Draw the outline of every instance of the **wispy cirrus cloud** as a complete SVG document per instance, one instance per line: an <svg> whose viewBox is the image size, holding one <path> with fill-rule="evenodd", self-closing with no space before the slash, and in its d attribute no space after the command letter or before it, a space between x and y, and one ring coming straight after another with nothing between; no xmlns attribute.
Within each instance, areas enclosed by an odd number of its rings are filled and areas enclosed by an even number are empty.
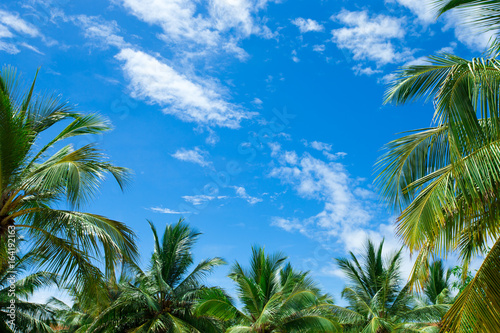
<svg viewBox="0 0 500 333"><path fill-rule="evenodd" d="M172 210L172 209L160 207L151 207L150 210L154 212L165 214L187 214L191 212L184 211L184 212Z"/></svg>
<svg viewBox="0 0 500 333"><path fill-rule="evenodd" d="M332 161L346 156L347 154L348 153L342 152L332 152L333 146L330 144L318 141L313 141L309 142L306 140L301 140L304 145L304 146L309 147L322 152L324 156L328 159Z"/></svg>
<svg viewBox="0 0 500 333"><path fill-rule="evenodd" d="M273 156L280 164L273 167L269 174L270 177L279 179L283 184L291 186L299 197L309 200L314 200L322 204L323 208L314 215L300 218L296 216L292 217L280 216L272 219L271 224L290 232L298 232L326 243L335 240L347 249L361 246L364 239L353 239L352 235L363 233L367 235L375 231L371 230L369 224L375 214L376 204L368 194L373 192L360 186L359 180L352 178L343 164L336 162L327 162L314 157L307 152L299 155L294 151L287 151L276 145L273 148Z"/></svg>
<svg viewBox="0 0 500 333"><path fill-rule="evenodd" d="M37 53L41 53L37 48L29 44L25 41L19 41L15 39L20 36L23 40L25 37L34 38L38 37L43 39L43 36L39 30L39 29L34 26L20 17L19 14L3 10L0 10L0 51L4 51L11 54L16 54L20 52L19 46L21 46L31 50Z"/></svg>
<svg viewBox="0 0 500 333"><path fill-rule="evenodd" d="M217 200L229 198L227 196L215 195L194 195L190 196L182 196L182 197L186 202L190 203L195 206L203 205L204 204L210 201L217 199L219 199Z"/></svg>
<svg viewBox="0 0 500 333"><path fill-rule="evenodd" d="M240 186L233 186L234 191L235 189L236 194L239 198L243 199L249 203L249 204L253 205L255 204L263 201L263 199L261 198L256 197L252 196L249 195L244 187Z"/></svg>
<svg viewBox="0 0 500 333"><path fill-rule="evenodd" d="M182 148L176 151L172 156L177 159L183 161L194 163L199 165L203 167L212 167L212 162L208 160L209 156L208 151L203 150L198 147L193 148L195 149L190 149Z"/></svg>
<svg viewBox="0 0 500 333"><path fill-rule="evenodd" d="M222 88L210 80L192 76L188 77L180 73L163 61L144 52L125 47L115 57L122 62L122 69L131 82L129 86L132 96L161 106L165 114L173 115L186 122L192 122L209 127L214 126L232 128L239 128L242 120L252 118L257 113L244 111L239 105L228 102L223 95Z"/></svg>
<svg viewBox="0 0 500 333"><path fill-rule="evenodd" d="M78 15L74 16L66 17L66 20L70 20L82 29L84 37L95 43L95 45L105 49L111 46L122 48L130 47L131 45L124 40L124 39L120 34L120 28L116 21L107 21L97 16Z"/></svg>

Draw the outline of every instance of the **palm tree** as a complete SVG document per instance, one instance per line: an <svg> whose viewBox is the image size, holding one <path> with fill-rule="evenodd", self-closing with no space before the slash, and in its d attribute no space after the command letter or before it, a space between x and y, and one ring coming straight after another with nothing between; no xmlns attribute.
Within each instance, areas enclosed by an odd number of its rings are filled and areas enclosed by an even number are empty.
<svg viewBox="0 0 500 333"><path fill-rule="evenodd" d="M400 273L401 255L401 250L392 255L385 262L382 255L383 240L377 249L369 239L366 245L366 253L359 260L355 254L350 251L350 258L340 258L336 260L339 267L345 275L349 282L342 292L342 297L348 301L349 305L346 309L335 305L334 310L347 332L379 333L394 332L404 332L431 331L437 327L437 323L448 309L448 305L429 305L420 301L410 293L408 284L403 286Z"/></svg>
<svg viewBox="0 0 500 333"><path fill-rule="evenodd" d="M33 258L29 255L20 258L16 254L16 260L12 268L7 264L0 265L0 331L8 333L32 332L49 333L53 332L52 327L55 323L54 312L52 308L46 304L39 304L30 301L29 298L36 291L47 286L56 285L57 281L57 275L47 272L38 272L26 275L27 269L33 264ZM16 278L25 275L22 279Z"/></svg>
<svg viewBox="0 0 500 333"><path fill-rule="evenodd" d="M91 325L95 319L87 310L82 307L80 303L76 302L70 306L58 299L52 298L48 303L55 308L54 312L59 329L58 332L63 333L82 333L87 332L87 330Z"/></svg>
<svg viewBox="0 0 500 333"><path fill-rule="evenodd" d="M461 293L444 319L443 331L470 332L480 327L484 332L500 332L500 225L499 221L500 203L498 195L500 188L500 109L499 103L500 75L500 62L495 59L476 58L470 61L448 54L428 57L428 64L402 68L387 92L386 103L403 104L422 97L434 99L435 111L433 127L414 131L389 143L386 152L378 163L380 173L378 180L384 197L400 214L397 223L397 233L412 252L419 252L411 279L412 283L426 280L428 276L428 259L431 254L445 254L457 250L463 262L463 272L467 272L470 260L479 254L486 254L490 240L495 242L472 281Z"/></svg>
<svg viewBox="0 0 500 333"><path fill-rule="evenodd" d="M85 294L70 285L67 289L68 294L71 296L72 302L71 306L56 298L51 298L48 303L54 310L55 315L59 328L59 332L64 333L74 333L87 332L90 327L99 315L105 311L120 297L124 290L130 283L134 283L133 278L130 274L133 272L139 272L138 268L123 266L121 275L118 280L112 279L106 283L106 288L101 290L101 299L107 301L103 303L96 299L93 301L89 302Z"/></svg>
<svg viewBox="0 0 500 333"><path fill-rule="evenodd" d="M29 88L24 90L14 68L4 67L0 73L0 262L5 263L8 259L9 243L17 232L17 237L27 237L30 247L26 252L34 251L37 266L59 274L63 282L75 281L79 289L95 297L103 284L101 271L96 267L93 258L101 258L104 253L103 265L107 277L113 276L115 266L122 260L131 261L136 258L137 252L132 231L122 223L94 214L81 212L76 209L94 197L106 173L111 173L122 188L128 177L128 170L111 165L105 156L92 144L77 148L63 142L71 138L102 133L110 129L109 124L97 115L86 115L74 112L68 104L56 96L35 95L34 91L36 76ZM71 209L60 209L66 202ZM51 133L62 127L51 139Z"/></svg>
<svg viewBox="0 0 500 333"><path fill-rule="evenodd" d="M243 268L236 262L232 268L229 276L236 284L239 299L243 306L242 310L238 309L232 299L219 289L207 289L202 296L196 310L198 314L210 316L233 323L226 333L252 332L256 333L309 332L331 332L340 331L340 327L333 319L330 307L332 303L328 295L322 295L307 273L297 272L293 270L290 264L285 265L286 256L279 253L270 256L266 255L263 248L252 248L251 268L247 270Z"/></svg>
<svg viewBox="0 0 500 333"><path fill-rule="evenodd" d="M450 304L451 300L449 295L450 287L450 277L452 273L450 269L445 269L442 260L436 260L430 265L429 270L429 278L425 282L423 288L424 293L427 299L430 304Z"/></svg>
<svg viewBox="0 0 500 333"><path fill-rule="evenodd" d="M135 282L123 283L121 287L121 294L113 304L96 319L86 332L155 332L219 332L219 324L210 318L193 316L192 309L202 290L207 289L202 283L202 279L212 272L215 267L226 264L221 258L217 258L202 260L192 271L188 271L193 262L192 248L200 234L192 229L180 219L176 225L167 225L161 241L153 224L150 222L154 238L154 250L151 260L151 268L146 272L139 272Z"/></svg>

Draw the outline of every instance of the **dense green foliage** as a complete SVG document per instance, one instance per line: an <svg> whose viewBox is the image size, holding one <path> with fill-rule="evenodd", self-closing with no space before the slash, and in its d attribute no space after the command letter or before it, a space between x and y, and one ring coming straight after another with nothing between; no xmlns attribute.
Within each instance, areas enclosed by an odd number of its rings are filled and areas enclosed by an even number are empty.
<svg viewBox="0 0 500 333"><path fill-rule="evenodd" d="M122 223L97 215L74 210L94 196L105 173L111 173L122 187L129 173L126 169L114 166L108 162L106 157L92 144L77 148L70 144L63 145L69 138L102 133L110 129L108 123L96 115L86 115L72 111L71 107L57 97L36 94L34 90L36 79L25 91L13 68L7 67L0 72L0 266L4 266L8 260L10 231L15 227L15 237L26 237L29 247L26 252L37 251L32 253L32 265L60 275L60 281L69 282L92 298L98 298L105 277L113 277L115 268L122 260L133 261L137 253L132 231ZM55 127L62 129L49 140L40 140L40 135L52 133ZM101 258L106 272L100 272L93 258ZM64 202L74 209L59 209Z"/></svg>
<svg viewBox="0 0 500 333"><path fill-rule="evenodd" d="M220 332L220 324L210 318L193 315L193 307L206 287L202 283L203 279L216 267L225 263L222 259L216 258L204 260L199 263L190 271L190 267L193 263L192 247L200 234L181 221L174 225L167 225L161 240L154 225L150 223L154 239L154 251L152 256L150 269L146 272L138 271L134 282L120 283L120 295L108 308L103 311L87 329L88 332L118 332L122 331L145 332Z"/></svg>
<svg viewBox="0 0 500 333"><path fill-rule="evenodd" d="M211 289L206 291L197 307L197 313L212 316L221 320L230 321L234 324L226 331L231 333L248 332L260 333L297 332L335 332L340 331L340 326L333 317L331 307L333 303L328 295L323 295L308 274L295 271L290 264L285 264L286 257L280 253L266 255L263 248L252 248L251 267L246 269L236 262L233 266L229 277L236 284L238 297L243 306L242 310L238 309L233 300L219 289Z"/></svg>
<svg viewBox="0 0 500 333"><path fill-rule="evenodd" d="M181 220L175 225L166 225L162 238L152 223L154 248L148 268L144 271L138 267L134 232L122 223L98 215L81 212L80 208L94 198L105 175L110 173L122 188L126 182L130 171L109 163L106 156L93 144L76 147L70 142L76 137L103 133L111 128L100 116L78 113L57 97L35 94L35 79L29 87L23 87L14 69L7 67L0 72L0 332L128 333L132 332L171 333L175 332L198 333L270 333L345 332L381 333L400 332L500 332L500 146L500 63L495 56L467 60L451 54L439 54L428 58L427 64L405 67L399 70L386 95L386 102L398 105L422 98L433 99L436 108L432 127L412 131L389 143L377 166L379 173L377 180L382 195L398 214L397 234L409 250L418 254L409 282L401 276L402 249L384 258L383 242L377 247L368 239L366 252L335 260L348 282L341 294L348 305L344 307L335 304L331 296L320 289L309 273L295 270L282 253L266 254L263 248L253 247L249 268L234 262L228 277L236 287L235 300L221 287L206 285L206 277L217 267L226 263L220 258L206 259L194 266L192 250L200 234ZM469 24L481 29L500 31L500 2L483 0L436 0L440 14L459 8ZM48 286L57 286L67 289L72 298L71 306L53 298L47 305L30 301L34 292ZM446 269L443 261L430 258L458 252L462 264L451 270ZM479 256L485 256L482 265L473 275L469 271L469 262ZM14 246L22 238L27 244L22 255ZM492 41L491 56L500 49L499 39ZM56 128L61 129L50 139L40 140L41 134L54 133ZM11 304L15 304L15 325L11 326ZM115 270L119 267L123 268L120 278Z"/></svg>
<svg viewBox="0 0 500 333"><path fill-rule="evenodd" d="M413 332L417 331L434 332L442 316L450 307L446 304L428 304L411 294L408 286L403 281L400 270L401 260L401 250L393 254L384 261L383 254L383 241L376 249L372 242L368 241L366 245L366 253L362 255L360 259L351 251L349 259L345 258L337 259L337 264L348 279L349 283L342 292L342 297L346 299L350 305L346 308L335 306L335 312L346 329L346 332L386 333L391 332ZM432 296L431 286L429 285L428 293Z"/></svg>

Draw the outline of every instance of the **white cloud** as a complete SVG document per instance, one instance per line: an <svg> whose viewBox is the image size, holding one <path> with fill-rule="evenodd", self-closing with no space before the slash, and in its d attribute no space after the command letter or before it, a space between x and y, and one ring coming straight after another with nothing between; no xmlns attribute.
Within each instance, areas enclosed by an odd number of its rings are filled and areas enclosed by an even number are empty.
<svg viewBox="0 0 500 333"><path fill-rule="evenodd" d="M111 45L120 48L130 47L129 44L124 41L123 37L118 34L120 30L116 21L106 21L99 17L95 16L78 15L70 18L74 23L82 29L85 37L98 42L98 46L105 48Z"/></svg>
<svg viewBox="0 0 500 333"><path fill-rule="evenodd" d="M491 37L495 36L495 31L486 31L475 29L472 24L465 24L470 20L467 15L467 11L455 10L452 11L445 14L444 17L445 26L444 31L453 27L455 36L459 41L474 51L485 51L487 48ZM385 3L396 3L409 9L419 20L424 26L430 24L437 22L437 12L436 7L432 0L422 0L418 1L412 0L386 0Z"/></svg>
<svg viewBox="0 0 500 333"><path fill-rule="evenodd" d="M0 38L10 38L14 36L10 30L5 26L1 24L0 25Z"/></svg>
<svg viewBox="0 0 500 333"><path fill-rule="evenodd" d="M351 51L355 60L367 60L374 61L379 65L402 62L411 57L412 52L408 49L395 46L391 41L398 40L402 40L406 34L403 24L403 18L397 18L380 14L370 17L367 11L360 11L354 12L343 10L338 14L331 17L332 19L346 26L341 28L332 30L333 41L339 48Z"/></svg>
<svg viewBox="0 0 500 333"><path fill-rule="evenodd" d="M436 21L436 15L437 17L435 6L432 0L417 0L419 1L411 0L385 0L386 3L396 3L407 8L417 16L419 20L423 23L428 24L432 23Z"/></svg>
<svg viewBox="0 0 500 333"><path fill-rule="evenodd" d="M254 98L252 102L254 104L259 106L263 104L263 101L262 100L258 98Z"/></svg>
<svg viewBox="0 0 500 333"><path fill-rule="evenodd" d="M375 74L382 73L382 71L381 70L373 69L370 67L365 67L360 64L358 64L352 68L355 74L358 75L365 75L370 76Z"/></svg>
<svg viewBox="0 0 500 333"><path fill-rule="evenodd" d="M313 157L305 152L295 163L281 164L287 159L283 158L287 152L282 150L279 146L274 145L274 157L280 161L281 166L274 166L269 176L280 179L282 183L290 185L300 197L318 201L323 204L323 209L314 215L300 219L295 218L277 217L272 220L272 224L290 232L297 231L309 237L328 242L333 238L338 240L345 247L354 246L350 237L354 234L363 232L369 229L369 225L377 205L372 202L368 189L360 188L357 180L351 178L343 164L335 162L326 162Z"/></svg>
<svg viewBox="0 0 500 333"><path fill-rule="evenodd" d="M198 147L193 148L195 149L190 150L183 148L179 149L171 156L182 161L191 162L199 165L203 167L208 167L212 166L212 162L208 161L209 152L203 150Z"/></svg>
<svg viewBox="0 0 500 333"><path fill-rule="evenodd" d="M257 34L269 39L273 35L266 26L260 23L255 14L266 6L267 1L257 0L212 0L205 2L200 2L193 0L123 0L123 5L134 15L145 22L152 24L159 25L164 32L159 36L168 43L175 43L183 48L188 48L194 45L186 45L186 43L208 48L215 52L225 50L234 53L242 59L247 54L237 45L240 39L246 38L253 34Z"/></svg>
<svg viewBox="0 0 500 333"><path fill-rule="evenodd" d="M324 26L320 24L316 21L311 19L305 19L300 17L293 20L292 23L298 27L301 33L312 32L319 32L324 30Z"/></svg>
<svg viewBox="0 0 500 333"><path fill-rule="evenodd" d="M321 53L325 51L326 48L325 45L321 44L319 45L314 45L313 47L313 51Z"/></svg>
<svg viewBox="0 0 500 333"><path fill-rule="evenodd" d="M211 201L215 199L224 199L228 197L224 196L220 196L200 195L194 195L192 196L182 196L182 197L185 201L190 203L196 206L203 204L209 201Z"/></svg>
<svg viewBox="0 0 500 333"><path fill-rule="evenodd" d="M154 207L150 208L151 211L164 214L187 214L190 212L181 212L172 210L168 208L157 207Z"/></svg>
<svg viewBox="0 0 500 333"><path fill-rule="evenodd" d="M322 152L322 153L327 159L331 161L339 159L344 157L348 154L344 152L338 152L334 153L330 151L332 151L332 145L330 144L325 143L317 141L308 142L308 141L303 139L302 142L304 146L309 147ZM287 153L286 151L285 154Z"/></svg>
<svg viewBox="0 0 500 333"><path fill-rule="evenodd" d="M141 51L125 48L115 57L123 63L122 69L130 81L130 89L133 97L152 102L164 107L163 112L177 117L186 122L194 122L206 126L216 126L232 128L239 128L241 120L250 118L257 113L246 112L237 105L227 102L218 90L223 90L217 84L194 76L189 78L181 74L165 63L152 56Z"/></svg>
<svg viewBox="0 0 500 333"><path fill-rule="evenodd" d="M310 147L316 150L321 151L331 151L332 149L332 145L330 144L325 143L317 141L308 142L307 140L302 140L302 142L306 147Z"/></svg>
<svg viewBox="0 0 500 333"><path fill-rule="evenodd" d="M329 160L331 161L339 159L345 157L347 154L348 153L342 152L331 153L327 151L323 151L323 155Z"/></svg>
<svg viewBox="0 0 500 333"><path fill-rule="evenodd" d="M276 226L289 232L298 231L302 232L300 233L305 233L306 231L302 223L297 219L287 219L280 217L273 217L271 225Z"/></svg>
<svg viewBox="0 0 500 333"><path fill-rule="evenodd" d="M305 153L299 159L297 164L283 165L272 169L270 176L280 179L284 184L291 185L294 191L302 198L316 201L322 204L323 208L317 213L308 217L275 217L271 219L271 225L278 227L288 232L298 232L321 243L327 252L332 251L332 255L338 255L338 244L343 252L351 251L356 254L363 253L366 240L371 239L376 245L384 239L384 256L399 250L402 244L396 235L393 217L379 224L374 222L374 217L378 215L377 195L368 188L360 186L359 181L351 177L343 164L335 162L326 162ZM408 277L412 269L415 257L411 258L409 253L405 248L403 252L402 273L404 277ZM344 277L335 265L325 264L317 274ZM273 157L283 160L283 156L286 152L278 144L270 146L274 149Z"/></svg>
<svg viewBox="0 0 500 333"><path fill-rule="evenodd" d="M446 14L445 17L446 24L443 30L453 28L455 36L458 40L469 48L475 51L483 51L487 50L490 40L496 36L496 32L492 30L490 31L484 31L478 28L474 28L473 24L468 24L467 20L464 16L460 11L453 11Z"/></svg>
<svg viewBox="0 0 500 333"><path fill-rule="evenodd" d="M24 39L26 37L34 38L39 37L43 39L42 35L36 27L22 19L19 14L6 11L0 9L0 50L12 54L16 54L20 52L19 46L27 48L37 53L41 54L41 52L35 47L23 41L19 42L13 39L17 36Z"/></svg>
<svg viewBox="0 0 500 333"><path fill-rule="evenodd" d="M14 44L6 42L3 42L1 39L0 42L0 50L4 51L10 54L16 54L20 52L19 48Z"/></svg>
<svg viewBox="0 0 500 333"><path fill-rule="evenodd" d="M240 198L244 199L245 200L250 204L253 205L255 204L263 201L263 199L255 197L248 195L245 188L240 186L234 186L233 189L235 189L236 195Z"/></svg>
<svg viewBox="0 0 500 333"><path fill-rule="evenodd" d="M27 35L31 37L37 37L41 36L40 32L36 27L31 24L20 18L18 14L14 14L0 9L0 23L21 34Z"/></svg>

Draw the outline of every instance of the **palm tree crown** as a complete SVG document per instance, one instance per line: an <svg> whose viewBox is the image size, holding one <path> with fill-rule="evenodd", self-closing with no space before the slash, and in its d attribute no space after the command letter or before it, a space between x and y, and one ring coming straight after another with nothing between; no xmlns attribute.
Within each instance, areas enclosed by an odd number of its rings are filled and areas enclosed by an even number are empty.
<svg viewBox="0 0 500 333"><path fill-rule="evenodd" d="M427 305L412 296L407 285L403 285L400 273L401 255L401 250L391 256L385 262L382 255L383 241L377 249L371 241L367 241L365 253L360 261L354 253L350 252L350 258L340 258L336 260L339 267L345 274L350 284L342 290L342 295L349 303L347 309L335 306L334 310L348 332L380 333L389 332L404 332L417 331L424 328L430 331L441 318L448 308L446 305Z"/></svg>
<svg viewBox="0 0 500 333"><path fill-rule="evenodd" d="M300 332L334 332L340 330L340 326L334 321L330 307L332 303L331 299L326 295L322 295L307 273L298 272L293 270L290 264L285 265L286 257L280 253L272 255L266 255L263 248L252 248L251 269L245 269L236 262L233 266L229 276L235 283L237 287L238 297L243 306L242 310L238 309L231 298L220 290L210 289L203 294L197 308L197 313L229 321L234 324L227 331L228 333L251 332L257 333Z"/></svg>
<svg viewBox="0 0 500 333"><path fill-rule="evenodd" d="M397 232L411 251L419 251L412 277L412 283L428 279L428 258L431 253L438 254L458 250L462 259L465 273L471 259L479 254L485 254L490 240L496 241L476 276L459 297L445 318L444 327L459 332L467 332L475 327L483 327L492 332L500 331L500 225L498 221L500 203L498 195L500 188L500 106L498 102L500 87L499 60L477 58L469 61L447 53L428 58L428 64L403 68L387 92L387 102L402 104L421 97L434 98L435 108L435 126L412 132L388 144L387 151L379 162L380 175L378 179L384 196L400 213Z"/></svg>
<svg viewBox="0 0 500 333"><path fill-rule="evenodd" d="M71 107L57 97L34 94L35 79L29 88L24 92L14 69L7 67L0 72L0 262L7 261L7 243L8 231L15 227L19 234L29 240L30 248L36 250L36 264L61 275L62 281L75 281L79 289L95 296L102 283L102 273L94 264L92 258L104 257L103 265L107 276L112 276L116 265L123 260L134 260L137 254L132 231L122 223L93 214L55 208L66 202L74 209L91 199L97 192L99 184L106 173L111 173L122 187L129 173L126 169L114 166L108 162L105 156L92 143L76 149L71 144L63 145L68 139L84 135L99 134L110 129L109 124L96 115L85 115L72 111ZM52 133L56 125L64 128L52 138L40 140L40 135Z"/></svg>
<svg viewBox="0 0 500 333"><path fill-rule="evenodd" d="M159 239L155 226L150 223L154 238L154 251L152 256L150 269L146 272L139 271L135 282L121 284L121 294L113 304L96 319L92 325L88 328L88 332L119 332L123 331L144 332L208 332L219 332L219 324L210 318L193 316L192 309L200 294L206 288L202 283L203 278L212 272L215 267L226 264L221 258L203 260L190 271L193 261L192 248L200 234L180 220L176 225L166 225L163 237Z"/></svg>

